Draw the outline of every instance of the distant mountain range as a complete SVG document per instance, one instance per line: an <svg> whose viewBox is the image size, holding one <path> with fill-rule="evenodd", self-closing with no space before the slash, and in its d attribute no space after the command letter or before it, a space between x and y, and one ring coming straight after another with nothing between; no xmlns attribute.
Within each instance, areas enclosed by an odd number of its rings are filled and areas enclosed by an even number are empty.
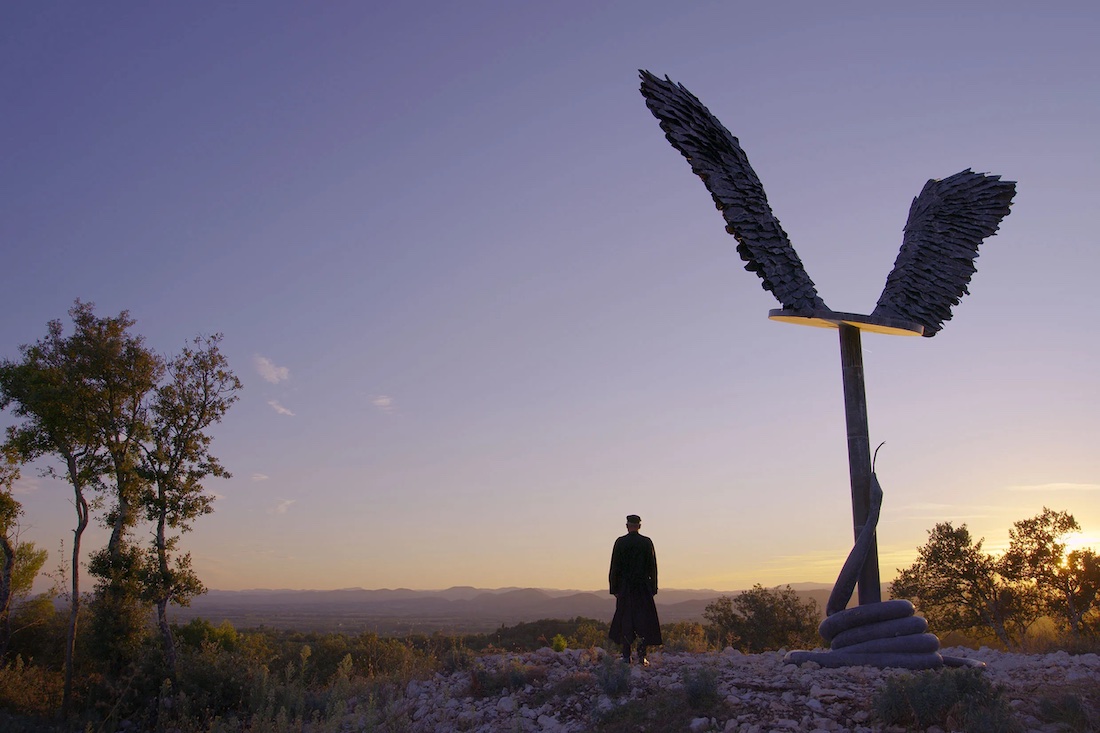
<svg viewBox="0 0 1100 733"><path fill-rule="evenodd" d="M481 589L458 585L444 590L378 589L301 590L263 589L236 591L213 590L193 600L190 607L171 609L172 620L181 624L199 616L216 625L227 620L237 629L264 627L308 631L373 632L385 635L413 633L484 633L506 625L549 618L567 619L583 617L609 621L614 611L614 599L608 592L530 588ZM705 607L721 595L736 597L741 591L663 589L655 598L662 622L702 621ZM823 615L831 585L801 582L790 586L801 598L812 598Z"/></svg>

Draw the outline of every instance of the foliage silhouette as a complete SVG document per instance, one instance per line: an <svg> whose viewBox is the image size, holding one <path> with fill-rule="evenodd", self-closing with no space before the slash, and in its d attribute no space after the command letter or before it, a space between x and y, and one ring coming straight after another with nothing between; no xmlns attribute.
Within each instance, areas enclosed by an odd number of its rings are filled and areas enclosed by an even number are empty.
<svg viewBox="0 0 1100 733"><path fill-rule="evenodd" d="M756 653L817 643L818 609L814 599L801 600L791 587L768 589L756 583L752 590L744 591L734 598L723 596L705 606L704 617L708 623L708 631L720 646L730 646L747 653Z"/></svg>
<svg viewBox="0 0 1100 733"><path fill-rule="evenodd" d="M928 542L918 549L917 559L911 566L899 570L890 590L893 597L912 599L935 633L961 632L979 637L990 635L1006 648L1019 648L1031 628L1046 615L1076 637L1095 633L1100 610L1097 606L1097 592L1100 587L1100 570L1094 550L1084 549L1066 555L1063 535L1080 528L1073 516L1045 508L1037 517L1016 522L1010 532L1010 545L1003 555L996 557L983 550L983 539L973 540L965 524L956 528L949 522L937 524L930 532Z"/></svg>

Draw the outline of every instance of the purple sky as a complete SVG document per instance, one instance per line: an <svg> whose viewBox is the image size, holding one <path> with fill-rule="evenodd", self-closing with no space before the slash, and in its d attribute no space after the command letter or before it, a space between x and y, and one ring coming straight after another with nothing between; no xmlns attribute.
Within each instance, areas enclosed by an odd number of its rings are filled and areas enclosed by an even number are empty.
<svg viewBox="0 0 1100 733"><path fill-rule="evenodd" d="M885 442L876 467L886 493L879 538L884 577L910 562L935 522L965 523L994 550L1004 545L1010 525L1047 507L1072 512L1087 531L1078 541L1100 546L1098 334L1094 313L1100 114L1100 11L1094 3L873 4L631 2L601 3L323 3L12 3L0 8L0 243L0 357L13 358L80 297L106 316L128 308L151 347L173 353L195 334L217 332L246 390L217 433L214 449L235 477L212 485L217 509L183 540L209 587L604 587L611 543L632 511L657 544L664 586L720 588L835 579L852 536L837 334L767 321L776 302L743 267L705 188L665 140L638 92L638 67L683 82L739 137L820 294L835 310L870 312L896 256L909 204L927 179L971 168L1019 181L1013 212L982 249L970 294L935 339L864 337L871 443ZM16 489L26 509L24 537L56 553L74 523L66 489L29 469Z"/></svg>

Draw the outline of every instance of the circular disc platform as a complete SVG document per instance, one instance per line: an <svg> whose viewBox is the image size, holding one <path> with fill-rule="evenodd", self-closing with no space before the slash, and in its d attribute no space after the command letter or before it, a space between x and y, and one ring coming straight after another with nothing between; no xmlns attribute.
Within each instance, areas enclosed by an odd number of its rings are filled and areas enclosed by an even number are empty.
<svg viewBox="0 0 1100 733"><path fill-rule="evenodd" d="M890 335L917 336L923 335L923 326L908 321L826 310L804 312L782 309L769 310L769 319L799 325L837 329L842 324L853 326L860 330Z"/></svg>

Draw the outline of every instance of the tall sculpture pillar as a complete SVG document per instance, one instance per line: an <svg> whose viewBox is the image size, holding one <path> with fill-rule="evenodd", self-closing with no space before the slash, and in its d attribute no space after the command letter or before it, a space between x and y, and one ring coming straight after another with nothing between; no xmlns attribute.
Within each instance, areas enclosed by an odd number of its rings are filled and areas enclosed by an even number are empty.
<svg viewBox="0 0 1100 733"><path fill-rule="evenodd" d="M867 522L870 511L871 462L863 364L862 360L860 328L841 322L838 326L840 343L852 506L853 514L854 538L858 539ZM881 602L881 588L877 548L877 538L872 538L870 549L859 576L858 585L859 605Z"/></svg>

